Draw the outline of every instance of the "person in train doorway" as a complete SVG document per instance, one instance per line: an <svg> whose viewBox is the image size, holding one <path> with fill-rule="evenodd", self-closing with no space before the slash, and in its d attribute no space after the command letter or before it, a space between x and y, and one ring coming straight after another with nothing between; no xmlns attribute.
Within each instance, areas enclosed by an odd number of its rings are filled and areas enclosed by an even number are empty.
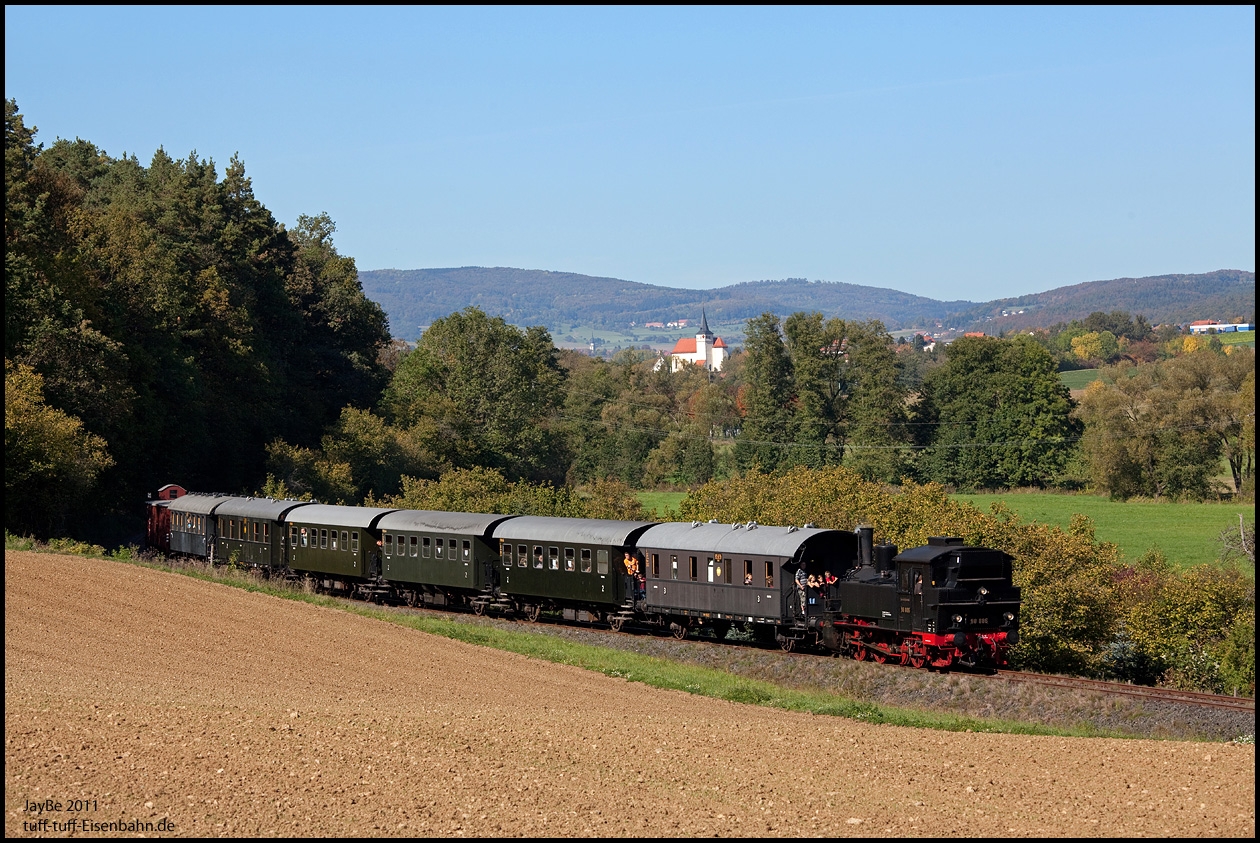
<svg viewBox="0 0 1260 843"><path fill-rule="evenodd" d="M645 583L643 575L641 574L639 560L633 555L627 551L624 556L623 563L627 576L629 576L633 584L636 598L642 598L645 594Z"/></svg>
<svg viewBox="0 0 1260 843"><path fill-rule="evenodd" d="M803 618L807 612L807 591L809 583L809 577L803 564L798 570L795 576L800 610L800 614Z"/></svg>

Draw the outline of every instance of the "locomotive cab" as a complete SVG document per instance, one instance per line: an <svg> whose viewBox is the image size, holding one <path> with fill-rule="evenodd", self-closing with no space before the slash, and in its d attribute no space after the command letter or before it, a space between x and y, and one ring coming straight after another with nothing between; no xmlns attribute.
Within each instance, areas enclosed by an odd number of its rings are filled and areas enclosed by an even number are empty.
<svg viewBox="0 0 1260 843"><path fill-rule="evenodd" d="M933 537L927 545L908 550L896 556L899 609L902 630L918 633L941 644L951 643L962 649L977 635L991 636L1002 632L1002 641L1010 645L1016 643L1020 590L1012 584L1012 557L1002 551L965 545L961 539Z"/></svg>

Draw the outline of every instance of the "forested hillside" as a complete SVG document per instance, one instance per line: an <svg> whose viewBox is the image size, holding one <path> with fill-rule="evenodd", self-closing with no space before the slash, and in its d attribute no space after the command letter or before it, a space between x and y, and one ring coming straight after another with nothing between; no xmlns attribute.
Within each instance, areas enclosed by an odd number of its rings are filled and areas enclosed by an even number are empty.
<svg viewBox="0 0 1260 843"><path fill-rule="evenodd" d="M517 325L616 327L697 317L703 307L713 324L744 321L765 312L821 311L825 316L856 320L878 319L889 329L938 326L984 330L989 333L1082 320L1095 311L1125 310L1143 315L1153 324L1201 319L1254 319L1254 272L1226 270L1196 275L1174 275L1089 282L1020 297L986 302L940 301L883 288L799 279L748 282L709 290L678 289L571 273L507 268L462 267L449 269L375 270L360 273L364 292L385 309L396 336L414 341L423 326L464 307L474 306Z"/></svg>
<svg viewBox="0 0 1260 843"><path fill-rule="evenodd" d="M947 317L949 313L973 306L971 302L942 302L886 289L800 279L750 282L711 290L675 289L610 278L599 278L570 273L504 268L465 267L448 269L380 270L361 272L364 292L387 311L396 335L414 341L419 328L463 307L474 306L516 325L626 327L632 322L667 321L679 318L698 319L702 306L713 324L746 320L767 311L784 312L809 308L851 319L879 319L892 326Z"/></svg>
<svg viewBox="0 0 1260 843"><path fill-rule="evenodd" d="M361 293L353 260L338 254L332 244L333 222L325 215L300 218L297 228L287 231L255 196L243 164L234 158L223 172L194 154L178 161L159 148L146 168L134 157L115 158L86 140L58 141L44 150L12 100L5 101L6 527L45 534L65 527L66 514L134 510L146 492L172 480L196 489L246 490L254 487L262 474L266 443L279 436L298 443L315 442L345 406L374 403L388 374L377 359L389 338L384 312Z"/></svg>

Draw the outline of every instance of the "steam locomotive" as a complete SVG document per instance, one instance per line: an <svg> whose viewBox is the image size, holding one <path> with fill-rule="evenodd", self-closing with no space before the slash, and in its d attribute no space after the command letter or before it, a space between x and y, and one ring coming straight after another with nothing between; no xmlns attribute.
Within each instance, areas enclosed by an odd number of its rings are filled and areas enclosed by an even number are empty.
<svg viewBox="0 0 1260 843"><path fill-rule="evenodd" d="M873 545L873 528L860 525L853 531L746 523L625 521L371 508L193 493L171 484L148 503L148 544L161 552L258 569L267 575L302 580L321 592L412 606L446 607L539 620L545 611L572 621L608 624L615 632L628 628L667 630L679 639L705 628L720 640L736 626L787 651L809 647L864 660L946 670L956 666L996 670L1018 639L1020 592L1012 583L1012 558L1002 551L966 545L961 539L934 536L927 545L900 551L891 544Z"/></svg>

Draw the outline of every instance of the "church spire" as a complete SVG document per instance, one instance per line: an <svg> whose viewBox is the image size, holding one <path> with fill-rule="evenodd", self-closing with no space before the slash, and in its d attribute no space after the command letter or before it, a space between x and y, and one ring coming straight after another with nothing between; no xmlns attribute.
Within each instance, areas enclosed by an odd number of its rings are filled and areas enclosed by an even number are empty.
<svg viewBox="0 0 1260 843"><path fill-rule="evenodd" d="M706 335L711 336L711 332L710 331L707 322L707 318L704 310L702 307L702 320L699 333Z"/></svg>

